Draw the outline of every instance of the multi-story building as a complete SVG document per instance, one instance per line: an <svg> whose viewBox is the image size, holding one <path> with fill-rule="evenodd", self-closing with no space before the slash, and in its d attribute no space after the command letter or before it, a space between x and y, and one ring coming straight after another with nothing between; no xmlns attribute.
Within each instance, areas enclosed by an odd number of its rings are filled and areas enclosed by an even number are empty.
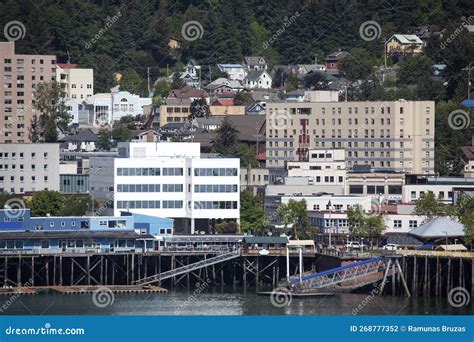
<svg viewBox="0 0 474 342"><path fill-rule="evenodd" d="M125 211L163 217L174 218L176 231L187 232L204 231L212 229L214 224L220 221L239 221L240 216L239 212L240 184L239 180L240 160L236 158L217 158L210 155L200 155L200 143L136 143L119 144L119 158L114 159L114 206L115 214Z"/></svg>
<svg viewBox="0 0 474 342"><path fill-rule="evenodd" d="M289 161L307 161L309 149L345 149L347 165L350 169L354 165L368 165L377 169L415 173L434 173L434 101L410 101L400 100L388 102L275 102L267 104L266 146L267 156L267 168L284 168Z"/></svg>
<svg viewBox="0 0 474 342"><path fill-rule="evenodd" d="M13 41L7 42L0 42L0 86L1 90L0 103L0 142L11 143L25 143L30 141L29 132L31 125L31 120L34 115L39 115L33 107L32 103L33 99L35 85L43 82L50 82L56 78L56 56L52 55L24 55L15 53L15 45Z"/></svg>
<svg viewBox="0 0 474 342"><path fill-rule="evenodd" d="M59 169L59 144L50 143L48 144L19 144L0 144L0 192L15 193L21 193L45 190L60 190Z"/></svg>
<svg viewBox="0 0 474 342"><path fill-rule="evenodd" d="M68 99L79 100L84 100L94 95L94 91L93 69L81 68L77 68L77 64L64 64L58 63L56 70L56 80L62 87Z"/></svg>
<svg viewBox="0 0 474 342"><path fill-rule="evenodd" d="M433 192L436 197L446 204L452 204L456 202L457 198L460 193L474 193L474 179L470 178L456 177L442 177L419 175L407 175L406 178L402 196L403 203L408 203L413 202L421 198L429 192Z"/></svg>
<svg viewBox="0 0 474 342"><path fill-rule="evenodd" d="M309 184L314 185L339 185L344 187L346 179L346 174L345 151L342 149L334 149L324 150L321 149L317 150L309 150L309 161L295 161L287 163L288 177L302 177L309 178Z"/></svg>

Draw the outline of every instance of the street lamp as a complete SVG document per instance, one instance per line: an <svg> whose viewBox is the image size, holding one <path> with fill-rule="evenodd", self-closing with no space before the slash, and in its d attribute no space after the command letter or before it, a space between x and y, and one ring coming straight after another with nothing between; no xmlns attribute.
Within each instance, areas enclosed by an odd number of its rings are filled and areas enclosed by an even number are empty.
<svg viewBox="0 0 474 342"><path fill-rule="evenodd" d="M330 200L329 200L327 205L329 209L329 249L333 248L332 247L332 234L331 236L332 230L332 219L331 221L332 205Z"/></svg>
<svg viewBox="0 0 474 342"><path fill-rule="evenodd" d="M361 241L362 241L361 244L361 251L363 254L364 246L364 239L362 236Z"/></svg>

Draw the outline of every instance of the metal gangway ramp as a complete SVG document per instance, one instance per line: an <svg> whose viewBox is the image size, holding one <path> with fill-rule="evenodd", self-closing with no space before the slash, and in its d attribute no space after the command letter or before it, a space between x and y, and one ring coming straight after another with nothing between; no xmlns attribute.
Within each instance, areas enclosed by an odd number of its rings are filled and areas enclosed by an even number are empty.
<svg viewBox="0 0 474 342"><path fill-rule="evenodd" d="M206 267L223 262L234 259L235 258L240 257L240 249L232 252L220 254L214 257L207 259L202 260L191 264L176 268L172 270L164 272L144 278L135 281L135 285L146 285L157 282L183 274L194 271L198 269Z"/></svg>
<svg viewBox="0 0 474 342"><path fill-rule="evenodd" d="M299 278L291 278L289 284L290 290L294 292L303 293L313 292L319 289L333 286L349 280L359 279L365 276L383 271L385 271L381 285L380 293L382 293L386 283L389 272L398 272L401 279L407 296L411 296L409 289L403 275L402 269L398 260L399 256L394 255L383 257L376 257L362 261L356 262L340 267L312 274Z"/></svg>
<svg viewBox="0 0 474 342"><path fill-rule="evenodd" d="M377 257L353 263L340 267L312 274L299 278L294 278L290 279L290 288L294 291L302 293L309 292L319 289L331 286L350 280L361 278L367 275L379 272L385 270L387 265L382 257Z"/></svg>

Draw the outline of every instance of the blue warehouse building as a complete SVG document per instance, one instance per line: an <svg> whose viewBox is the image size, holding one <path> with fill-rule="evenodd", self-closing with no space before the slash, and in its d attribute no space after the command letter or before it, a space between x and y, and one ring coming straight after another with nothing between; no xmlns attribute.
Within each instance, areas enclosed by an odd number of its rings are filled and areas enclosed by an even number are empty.
<svg viewBox="0 0 474 342"><path fill-rule="evenodd" d="M149 252L156 251L159 247L158 242L163 236L172 235L173 231L173 220L145 215L123 212L121 216L48 217L31 217L29 209L11 210L0 210L0 254L19 253L23 254L88 253L104 253Z"/></svg>

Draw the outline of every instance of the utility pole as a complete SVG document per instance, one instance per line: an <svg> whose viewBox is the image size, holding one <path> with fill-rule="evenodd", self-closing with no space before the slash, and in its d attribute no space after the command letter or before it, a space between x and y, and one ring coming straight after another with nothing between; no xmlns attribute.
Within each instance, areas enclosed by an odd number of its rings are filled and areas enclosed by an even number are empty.
<svg viewBox="0 0 474 342"><path fill-rule="evenodd" d="M150 69L151 68L147 67L147 79L148 93L150 93Z"/></svg>

